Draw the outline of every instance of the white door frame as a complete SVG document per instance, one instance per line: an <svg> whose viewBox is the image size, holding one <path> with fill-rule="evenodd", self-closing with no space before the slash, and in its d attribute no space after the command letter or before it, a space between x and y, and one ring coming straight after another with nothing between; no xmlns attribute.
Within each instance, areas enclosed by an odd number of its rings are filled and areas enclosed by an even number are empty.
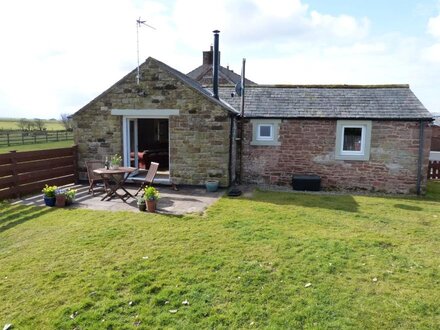
<svg viewBox="0 0 440 330"><path fill-rule="evenodd" d="M138 123L137 118L124 118L123 121L123 162L124 166L128 167L131 165L130 162L131 143L130 132L130 123L133 122L133 136L134 140L133 142L134 148L133 152L134 154L134 167L138 168L138 153L135 151L138 150Z"/></svg>
<svg viewBox="0 0 440 330"><path fill-rule="evenodd" d="M138 127L137 123L137 119L168 119L168 124L170 121L170 116L178 116L180 111L177 109L112 109L111 112L112 115L118 115L122 116L122 132L123 156L123 160L124 166L130 166L130 120L134 120L135 124L135 140L136 149L138 144L137 137ZM172 164L169 161L169 166L170 172ZM171 130L169 130L169 142L171 135ZM135 162L137 158L137 153L135 153ZM170 148L170 141L169 143L169 150Z"/></svg>

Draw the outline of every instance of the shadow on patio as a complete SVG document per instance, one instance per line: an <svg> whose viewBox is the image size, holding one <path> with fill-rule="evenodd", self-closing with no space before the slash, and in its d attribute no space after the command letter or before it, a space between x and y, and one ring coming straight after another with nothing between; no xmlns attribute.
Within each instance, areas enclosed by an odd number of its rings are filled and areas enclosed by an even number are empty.
<svg viewBox="0 0 440 330"><path fill-rule="evenodd" d="M220 198L226 190L222 189L216 192L206 192L206 189L202 187L197 187L179 186L179 191L174 191L170 186L160 185L154 185L159 191L161 197L157 203L157 213L179 215L190 213L201 213L209 206ZM72 188L77 189L76 200L73 205L65 207L71 209L80 208L96 210L119 211L130 211L139 212L136 199L130 197L125 204L120 198L113 198L109 200L100 201L104 196L103 191L95 191L95 195L88 194L88 185L82 184L77 185L67 185L62 188ZM41 193L37 195L31 196L15 202L25 205L32 206L45 206ZM138 186L128 184L123 186L133 195L137 190Z"/></svg>

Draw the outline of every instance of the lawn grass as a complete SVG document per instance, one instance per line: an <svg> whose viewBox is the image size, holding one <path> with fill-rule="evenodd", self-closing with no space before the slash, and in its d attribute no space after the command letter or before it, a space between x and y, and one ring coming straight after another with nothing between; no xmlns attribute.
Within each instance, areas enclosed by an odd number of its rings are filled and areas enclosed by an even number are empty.
<svg viewBox="0 0 440 330"><path fill-rule="evenodd" d="M65 148L70 147L74 144L72 140L64 140L66 141L61 141L42 143L31 144L21 145L17 145L6 147L0 147L0 154L7 153L13 150L18 151L16 152L28 151L43 150L48 149Z"/></svg>
<svg viewBox="0 0 440 330"><path fill-rule="evenodd" d="M204 216L192 215L181 217L137 213L45 208L0 204L0 326L10 322L18 329L148 329L155 328L204 329L259 328L282 329L435 329L440 325L440 182L429 186L430 195L425 198L381 197L346 195L323 195L256 191L252 198L223 198L209 209Z"/></svg>
<svg viewBox="0 0 440 330"><path fill-rule="evenodd" d="M17 130L19 129L18 122L21 120L17 118L0 118L0 130ZM51 120L42 120L45 124L45 128L48 130L64 130L65 128L61 121L53 119ZM27 119L31 121L34 119Z"/></svg>

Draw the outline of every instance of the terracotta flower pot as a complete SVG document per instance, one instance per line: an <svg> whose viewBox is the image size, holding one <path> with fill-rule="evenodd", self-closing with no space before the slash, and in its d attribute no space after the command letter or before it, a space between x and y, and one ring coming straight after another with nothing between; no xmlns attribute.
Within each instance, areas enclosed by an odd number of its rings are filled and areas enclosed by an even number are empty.
<svg viewBox="0 0 440 330"><path fill-rule="evenodd" d="M60 207L64 207L66 204L66 196L64 195L57 195L56 198L55 206Z"/></svg>
<svg viewBox="0 0 440 330"><path fill-rule="evenodd" d="M157 201L155 200L147 200L147 208L149 212L154 213L156 212L156 205Z"/></svg>

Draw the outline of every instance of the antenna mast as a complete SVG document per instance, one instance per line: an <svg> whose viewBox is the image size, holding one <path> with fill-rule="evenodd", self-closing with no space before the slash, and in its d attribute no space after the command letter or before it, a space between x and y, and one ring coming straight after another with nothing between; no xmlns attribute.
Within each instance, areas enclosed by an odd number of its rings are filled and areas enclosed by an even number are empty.
<svg viewBox="0 0 440 330"><path fill-rule="evenodd" d="M154 30L156 30L154 27L149 25L145 23L146 21L141 20L141 17L138 17L140 18L136 20L136 24L137 42L137 73L136 77L137 85L139 85L140 79L140 71L139 66L140 68L139 49L139 27L141 27L141 25L144 25Z"/></svg>

